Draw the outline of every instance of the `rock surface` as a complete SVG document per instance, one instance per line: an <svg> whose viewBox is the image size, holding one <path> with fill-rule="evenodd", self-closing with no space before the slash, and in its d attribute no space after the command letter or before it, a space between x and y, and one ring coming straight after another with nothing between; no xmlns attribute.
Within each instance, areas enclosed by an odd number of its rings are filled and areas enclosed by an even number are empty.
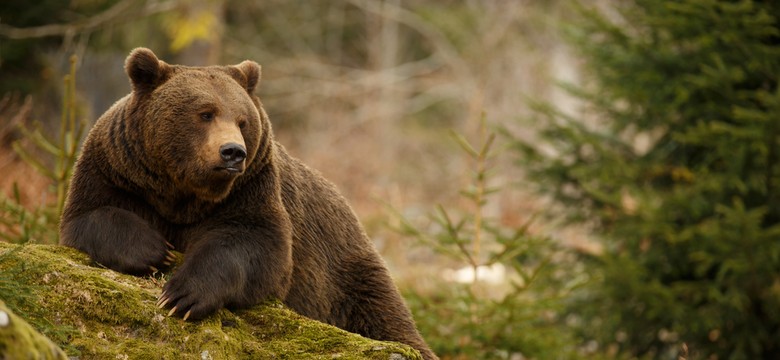
<svg viewBox="0 0 780 360"><path fill-rule="evenodd" d="M375 341L299 316L276 301L249 309L235 312L223 310L199 322L184 322L180 319L166 317L166 311L156 308L155 303L163 285L170 274L141 277L130 276L94 266L86 256L70 248L46 245L16 245L0 242L0 299L6 303L0 303L0 359L30 358L59 359L243 359L420 359L419 354L408 346L396 343Z"/></svg>

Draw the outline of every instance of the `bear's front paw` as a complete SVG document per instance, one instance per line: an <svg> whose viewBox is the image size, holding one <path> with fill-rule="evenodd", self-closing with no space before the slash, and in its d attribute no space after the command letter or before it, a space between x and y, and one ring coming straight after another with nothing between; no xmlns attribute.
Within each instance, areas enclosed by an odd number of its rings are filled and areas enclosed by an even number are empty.
<svg viewBox="0 0 780 360"><path fill-rule="evenodd" d="M96 262L111 269L130 274L139 275L157 271L158 267L170 266L176 258L170 251L174 248L161 234L150 226L148 222L129 210L106 206L92 211L81 216L63 222L63 244L76 248L87 253Z"/></svg>
<svg viewBox="0 0 780 360"><path fill-rule="evenodd" d="M154 273L158 271L158 267L167 267L174 263L176 259L175 255L170 251L175 248L170 243L166 241L157 233L136 234L133 244L121 251L117 251L115 255L104 260L100 259L95 259L99 262L111 268L125 273L134 274L143 274Z"/></svg>
<svg viewBox="0 0 780 360"><path fill-rule="evenodd" d="M157 303L158 308L164 308L171 307L168 316L175 315L181 316L185 320L190 319L195 320L200 319L213 313L222 308L224 302L220 297L220 290L216 289L217 284L209 284L203 283L189 277L174 275L165 285L162 293Z"/></svg>

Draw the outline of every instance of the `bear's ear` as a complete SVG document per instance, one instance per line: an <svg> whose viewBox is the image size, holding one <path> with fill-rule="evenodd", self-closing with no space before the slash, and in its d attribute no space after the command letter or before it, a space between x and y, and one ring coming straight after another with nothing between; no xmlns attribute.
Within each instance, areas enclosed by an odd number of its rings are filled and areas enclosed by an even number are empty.
<svg viewBox="0 0 780 360"><path fill-rule="evenodd" d="M134 91L140 92L153 90L167 79L170 71L170 66L164 62L159 60L153 52L146 48L135 48L127 58L125 64L125 69L130 79Z"/></svg>
<svg viewBox="0 0 780 360"><path fill-rule="evenodd" d="M242 84L243 84L248 93L252 94L255 90L260 80L261 74L261 69L260 65L253 61L249 60L246 60L235 66L243 75L244 79L236 79Z"/></svg>

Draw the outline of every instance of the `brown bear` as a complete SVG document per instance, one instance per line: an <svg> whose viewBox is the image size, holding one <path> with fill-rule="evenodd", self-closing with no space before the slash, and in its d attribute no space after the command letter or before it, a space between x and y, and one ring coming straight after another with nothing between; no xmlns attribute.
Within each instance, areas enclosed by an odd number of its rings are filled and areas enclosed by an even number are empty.
<svg viewBox="0 0 780 360"><path fill-rule="evenodd" d="M98 119L88 135L76 166L60 228L61 243L87 253L94 261L117 271L143 275L172 264L171 248L184 252L184 260L164 286L158 305L185 319L200 319L222 308L245 308L274 297L303 315L373 339L403 342L419 350L425 359L436 358L419 334L411 316L382 261L344 198L318 173L287 154L283 146L275 142L268 117L254 91L260 80L260 65L248 60L234 66L191 67L167 64L145 47L133 50L124 64L133 92L118 101Z"/></svg>

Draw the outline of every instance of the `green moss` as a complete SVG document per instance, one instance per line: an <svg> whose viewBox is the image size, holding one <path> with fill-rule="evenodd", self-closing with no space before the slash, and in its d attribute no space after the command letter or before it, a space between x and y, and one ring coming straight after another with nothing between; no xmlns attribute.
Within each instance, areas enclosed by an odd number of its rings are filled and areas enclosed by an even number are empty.
<svg viewBox="0 0 780 360"><path fill-rule="evenodd" d="M261 358L294 359L420 359L419 354L407 346L398 343L374 341L300 316L276 301L234 313L224 309L200 322L184 322L180 319L166 317L166 311L156 308L155 303L167 276L132 277L103 268L94 267L86 256L70 248L42 245L13 245L0 242L0 282L0 297L6 296L3 289L25 289L24 301L9 302L9 308L25 319L37 330L48 336L70 356L77 356L81 359L128 358L192 359ZM0 358L7 354L0 346Z"/></svg>
<svg viewBox="0 0 780 360"><path fill-rule="evenodd" d="M38 332L21 318L17 316L0 300L0 358L5 359L67 359L66 354L47 338Z"/></svg>

